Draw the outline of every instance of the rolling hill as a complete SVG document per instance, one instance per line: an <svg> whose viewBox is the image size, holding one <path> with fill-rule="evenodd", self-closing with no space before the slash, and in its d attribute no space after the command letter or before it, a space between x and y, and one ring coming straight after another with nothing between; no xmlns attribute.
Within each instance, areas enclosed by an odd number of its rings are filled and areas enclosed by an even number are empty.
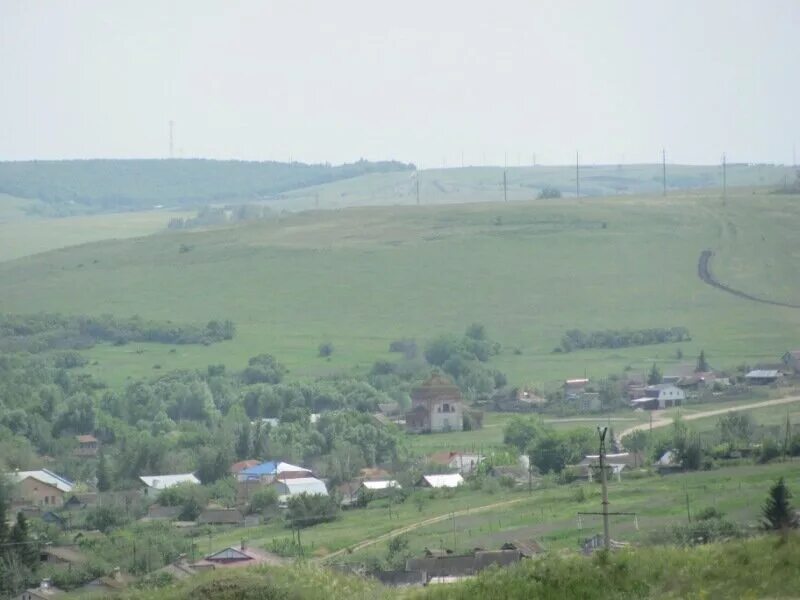
<svg viewBox="0 0 800 600"><path fill-rule="evenodd" d="M482 322L504 349L491 363L508 374L511 384L546 384L575 375L602 376L628 368L645 371L656 360L668 371L679 347L690 362L702 347L714 367L730 367L745 361L773 361L800 339L800 310L750 301L708 285L697 277L698 258L703 250L712 249L714 275L729 285L780 301L800 303L796 231L800 225L798 197L741 189L721 201L719 190L659 196L641 196L309 211L236 227L194 232L166 232L157 236L92 243L0 263L0 310L12 313L55 311L205 322L212 318L234 320L239 332L234 341L176 350L144 344L123 347L99 346L85 352L95 363L87 368L115 384L160 368L202 367L219 361L239 369L250 356L269 351L291 368L293 377L314 376L340 370L367 369L376 359L389 357L388 346L393 339L412 337L422 342L440 333L460 333L470 322ZM689 328L693 341L677 344L553 353L565 330L632 329L676 326ZM329 361L317 356L317 346L327 340L336 348Z"/></svg>

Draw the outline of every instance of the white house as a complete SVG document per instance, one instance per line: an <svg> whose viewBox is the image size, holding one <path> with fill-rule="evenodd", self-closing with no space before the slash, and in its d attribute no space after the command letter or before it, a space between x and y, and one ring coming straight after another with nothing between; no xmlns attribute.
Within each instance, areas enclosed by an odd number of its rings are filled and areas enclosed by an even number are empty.
<svg viewBox="0 0 800 600"><path fill-rule="evenodd" d="M686 398L684 390L672 384L660 384L649 386L645 389L643 397L632 401L633 408L638 407L648 409L659 409L661 410L682 405Z"/></svg>
<svg viewBox="0 0 800 600"><path fill-rule="evenodd" d="M427 475L423 476L419 484L424 487L437 488L456 488L464 483L464 479L460 473L453 474L443 474Z"/></svg>
<svg viewBox="0 0 800 600"><path fill-rule="evenodd" d="M153 498L157 498L161 491L179 484L190 483L188 484L198 485L202 482L192 473L185 474L160 475L148 476L140 476L139 478L145 486L143 492L146 497Z"/></svg>
<svg viewBox="0 0 800 600"><path fill-rule="evenodd" d="M300 478L291 478L283 480L277 479L270 484L277 491L279 503L284 504L290 497L297 496L304 493L310 495L319 495L328 496L328 491L323 481L313 477L302 477Z"/></svg>

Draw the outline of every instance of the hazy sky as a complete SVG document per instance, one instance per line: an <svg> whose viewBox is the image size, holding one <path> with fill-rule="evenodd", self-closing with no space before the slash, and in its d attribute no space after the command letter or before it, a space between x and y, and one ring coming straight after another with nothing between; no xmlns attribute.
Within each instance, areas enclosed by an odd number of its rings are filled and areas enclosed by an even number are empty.
<svg viewBox="0 0 800 600"><path fill-rule="evenodd" d="M585 163L655 162L663 145L673 162L716 163L724 150L732 161L792 162L792 143L800 144L800 0L718 1L459 1L301 0L245 2L221 1L71 1L0 0L0 160L105 157L161 157L169 155L168 121L175 120L175 154L185 157L296 160L314 162L396 158L427 167L467 164L530 164L534 151L540 163L571 163L578 148Z"/></svg>

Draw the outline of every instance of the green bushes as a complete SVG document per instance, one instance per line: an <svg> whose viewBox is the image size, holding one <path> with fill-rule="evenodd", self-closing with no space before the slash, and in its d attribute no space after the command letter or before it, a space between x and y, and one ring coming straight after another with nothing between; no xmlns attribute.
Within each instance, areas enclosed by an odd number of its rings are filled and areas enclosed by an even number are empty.
<svg viewBox="0 0 800 600"><path fill-rule="evenodd" d="M576 329L567 331L562 338L560 347L562 351L569 352L580 349L599 348L621 348L625 347L669 343L687 341L692 340L689 331L684 327L674 327L670 328L656 328L636 330L607 330L586 332Z"/></svg>
<svg viewBox="0 0 800 600"><path fill-rule="evenodd" d="M95 317L40 313L32 315L18 315L0 314L0 352L28 352L35 353L51 350L77 350L89 348L100 342L109 342L121 345L130 342L148 342L168 344L208 344L233 339L236 329L231 320L212 320L205 325L193 324L180 324L169 321L152 321L134 317L125 319L106 315ZM73 353L62 353L55 357L58 368L70 368L84 365L86 360Z"/></svg>

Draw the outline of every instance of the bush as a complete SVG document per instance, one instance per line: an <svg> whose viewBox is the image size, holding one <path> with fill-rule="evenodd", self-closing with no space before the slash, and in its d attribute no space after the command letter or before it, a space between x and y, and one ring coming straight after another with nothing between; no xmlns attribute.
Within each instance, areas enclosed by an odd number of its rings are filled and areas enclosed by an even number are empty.
<svg viewBox="0 0 800 600"><path fill-rule="evenodd" d="M318 350L318 355L321 357L328 357L332 355L334 351L334 347L332 343L328 341L329 342L324 342L319 345Z"/></svg>
<svg viewBox="0 0 800 600"><path fill-rule="evenodd" d="M758 457L758 462L763 464L781 456L781 451L777 443L772 438L765 438L762 442Z"/></svg>
<svg viewBox="0 0 800 600"><path fill-rule="evenodd" d="M557 199L562 197L561 191L559 189L552 186L544 186L540 191L538 195L538 199Z"/></svg>
<svg viewBox="0 0 800 600"><path fill-rule="evenodd" d="M251 496L248 504L247 511L248 514L264 514L267 510L276 507L278 502L277 493L273 487L263 487L255 491Z"/></svg>
<svg viewBox="0 0 800 600"><path fill-rule="evenodd" d="M287 525L297 528L305 528L320 523L332 521L338 518L339 514L339 506L333 497L316 494L312 495L305 493L296 496L290 497L288 502L287 521Z"/></svg>

